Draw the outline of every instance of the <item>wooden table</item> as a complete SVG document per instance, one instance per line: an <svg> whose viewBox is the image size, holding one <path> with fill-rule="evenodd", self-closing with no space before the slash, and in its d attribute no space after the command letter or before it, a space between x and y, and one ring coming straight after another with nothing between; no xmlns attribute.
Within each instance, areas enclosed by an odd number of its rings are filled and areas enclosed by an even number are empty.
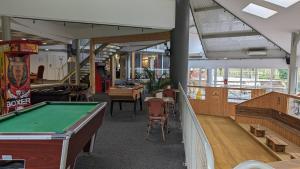
<svg viewBox="0 0 300 169"><path fill-rule="evenodd" d="M172 97L162 97L161 99L165 102L170 104L174 104L175 101L174 100ZM147 97L143 100L146 102L151 99L154 98L161 98L159 97Z"/></svg>
<svg viewBox="0 0 300 169"><path fill-rule="evenodd" d="M269 135L267 135L266 138L266 142L267 146L268 146L273 150L276 152L285 152L285 148L288 144L282 140L275 136Z"/></svg>
<svg viewBox="0 0 300 169"><path fill-rule="evenodd" d="M119 86L111 87L109 90L108 94L110 97L111 102L110 109L110 113L112 117L113 110L113 106L114 102L119 102L119 105L121 111L122 109L122 104L123 102L127 102L134 103L133 108L134 106L134 115L136 115L136 105L139 100L140 104L140 110L142 110L142 98L144 87L144 85L136 85L131 87L125 86Z"/></svg>
<svg viewBox="0 0 300 169"><path fill-rule="evenodd" d="M265 135L265 129L261 126L257 124L254 124L250 125L250 132L256 136L257 137L264 137Z"/></svg>
<svg viewBox="0 0 300 169"><path fill-rule="evenodd" d="M181 91L178 89L171 89L177 93L179 93ZM163 92L164 90L165 89L161 89L157 90L157 92Z"/></svg>

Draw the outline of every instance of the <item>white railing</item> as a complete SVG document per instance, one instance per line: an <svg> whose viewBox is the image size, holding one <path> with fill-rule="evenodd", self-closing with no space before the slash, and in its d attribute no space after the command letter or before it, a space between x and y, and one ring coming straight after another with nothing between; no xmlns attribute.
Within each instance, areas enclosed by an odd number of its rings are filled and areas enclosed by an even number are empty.
<svg viewBox="0 0 300 169"><path fill-rule="evenodd" d="M179 91L180 89L179 98L179 109L181 121L182 130L183 134L183 140L185 152L185 164L187 167L187 169L214 169L214 158L212 149L210 145L203 129L195 114L187 96L180 83L179 86ZM274 169L269 165L260 161L248 160L250 161L245 161L236 166L234 169L249 169L253 168L262 169Z"/></svg>
<svg viewBox="0 0 300 169"><path fill-rule="evenodd" d="M214 169L214 158L213 153L211 147L203 130L191 106L188 98L183 89L179 83L179 88L180 92L179 97L179 111L181 114L181 121L183 136L183 140L185 152L185 157L186 159L185 164L187 167L187 169Z"/></svg>
<svg viewBox="0 0 300 169"><path fill-rule="evenodd" d="M234 169L274 169L274 168L267 164L259 161L253 160L249 160L244 162L243 162L236 166Z"/></svg>

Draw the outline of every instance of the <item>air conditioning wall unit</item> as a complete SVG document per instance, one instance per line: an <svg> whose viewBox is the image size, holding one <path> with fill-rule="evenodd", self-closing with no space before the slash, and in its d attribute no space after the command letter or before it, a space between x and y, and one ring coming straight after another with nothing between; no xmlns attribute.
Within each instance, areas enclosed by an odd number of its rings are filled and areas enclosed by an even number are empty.
<svg viewBox="0 0 300 169"><path fill-rule="evenodd" d="M265 48L249 48L247 51L247 55L250 56L266 56L267 54L267 49Z"/></svg>

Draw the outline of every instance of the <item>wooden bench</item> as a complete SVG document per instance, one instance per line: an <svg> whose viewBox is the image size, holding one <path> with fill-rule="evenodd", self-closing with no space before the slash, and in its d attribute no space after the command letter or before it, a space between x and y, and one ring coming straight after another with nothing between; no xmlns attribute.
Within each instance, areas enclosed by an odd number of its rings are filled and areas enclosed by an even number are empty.
<svg viewBox="0 0 300 169"><path fill-rule="evenodd" d="M293 159L300 159L300 153L288 153L290 154L290 158Z"/></svg>
<svg viewBox="0 0 300 169"><path fill-rule="evenodd" d="M267 135L266 138L266 142L267 146L271 148L273 151L278 152L285 152L285 148L288 144L282 140L275 136L271 135Z"/></svg>
<svg viewBox="0 0 300 169"><path fill-rule="evenodd" d="M256 136L257 137L264 137L265 135L265 130L262 126L258 125L250 125L250 132Z"/></svg>

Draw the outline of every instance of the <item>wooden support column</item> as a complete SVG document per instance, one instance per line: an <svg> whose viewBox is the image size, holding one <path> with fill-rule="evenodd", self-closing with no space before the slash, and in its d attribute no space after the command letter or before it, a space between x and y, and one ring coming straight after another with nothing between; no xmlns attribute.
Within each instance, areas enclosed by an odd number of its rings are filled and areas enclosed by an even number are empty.
<svg viewBox="0 0 300 169"><path fill-rule="evenodd" d="M126 62L127 56L126 55L122 55L122 57L120 54L119 64L120 62L120 79L122 80L126 80L127 75Z"/></svg>
<svg viewBox="0 0 300 169"><path fill-rule="evenodd" d="M111 72L112 82L112 86L115 86L116 74L116 55L113 55L111 58Z"/></svg>
<svg viewBox="0 0 300 169"><path fill-rule="evenodd" d="M132 52L131 61L131 79L135 79L135 52Z"/></svg>
<svg viewBox="0 0 300 169"><path fill-rule="evenodd" d="M90 42L90 56L89 60L90 66L90 88L92 93L95 94L96 90L95 89L95 52L94 54L95 50L95 47L93 39L91 39Z"/></svg>

